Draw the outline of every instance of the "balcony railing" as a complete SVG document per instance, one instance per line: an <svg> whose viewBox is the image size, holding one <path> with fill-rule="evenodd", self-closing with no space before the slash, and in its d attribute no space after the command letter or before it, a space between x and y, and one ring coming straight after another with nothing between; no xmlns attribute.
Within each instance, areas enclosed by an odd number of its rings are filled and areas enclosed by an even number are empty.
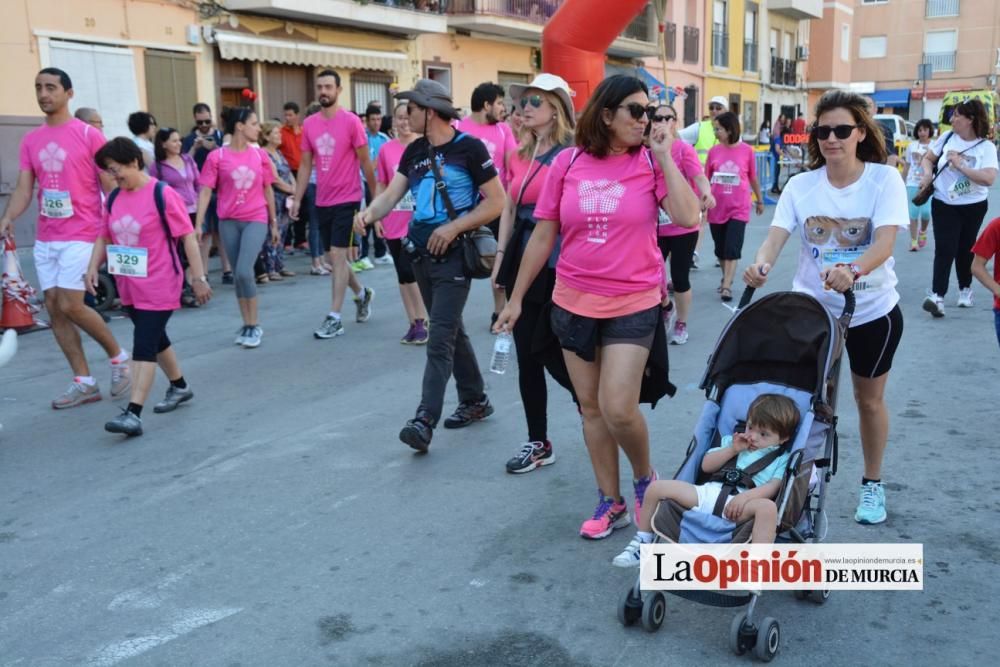
<svg viewBox="0 0 1000 667"><path fill-rule="evenodd" d="M796 61L773 57L771 59L771 81L772 85L797 86L797 78Z"/></svg>
<svg viewBox="0 0 1000 667"><path fill-rule="evenodd" d="M397 7L402 9L431 12L431 13L444 14L448 3L447 0L354 0L360 4L364 4L379 5L389 7Z"/></svg>
<svg viewBox="0 0 1000 667"><path fill-rule="evenodd" d="M757 42L749 41L745 40L744 44L743 59L743 70L747 72L754 72L758 71L758 54L759 46Z"/></svg>
<svg viewBox="0 0 1000 667"><path fill-rule="evenodd" d="M684 26L683 41L683 63L698 63L700 50L700 28L691 26Z"/></svg>
<svg viewBox="0 0 1000 667"><path fill-rule="evenodd" d="M625 29L622 33L620 37L645 42L649 42L652 38L655 42L655 37L651 36L650 29L653 21L655 21L655 16L651 17L651 6L647 5L642 11Z"/></svg>
<svg viewBox="0 0 1000 667"><path fill-rule="evenodd" d="M528 21L542 25L558 10L564 0L438 0L439 4L445 5L448 14L457 15L479 14L512 18Z"/></svg>
<svg viewBox="0 0 1000 667"><path fill-rule="evenodd" d="M960 0L926 0L925 9L925 17L928 18L958 16L960 12Z"/></svg>
<svg viewBox="0 0 1000 667"><path fill-rule="evenodd" d="M676 60L677 24L670 22L665 24L664 36L665 48L665 56L667 60Z"/></svg>
<svg viewBox="0 0 1000 667"><path fill-rule="evenodd" d="M954 71L956 64L956 51L947 52L925 53L923 63L931 63L933 73L949 71Z"/></svg>
<svg viewBox="0 0 1000 667"><path fill-rule="evenodd" d="M712 36L712 65L718 67L728 67L729 63L729 36L727 32L713 31Z"/></svg>

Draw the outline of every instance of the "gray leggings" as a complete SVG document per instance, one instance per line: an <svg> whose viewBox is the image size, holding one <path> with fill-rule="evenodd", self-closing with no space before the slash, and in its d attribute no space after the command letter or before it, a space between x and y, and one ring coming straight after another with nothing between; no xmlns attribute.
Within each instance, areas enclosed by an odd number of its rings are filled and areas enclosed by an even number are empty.
<svg viewBox="0 0 1000 667"><path fill-rule="evenodd" d="M258 255L268 233L268 224L260 222L248 222L233 220L220 220L219 227L220 235L228 257L233 266L236 292L238 298L255 298L257 293L254 269L254 265Z"/></svg>

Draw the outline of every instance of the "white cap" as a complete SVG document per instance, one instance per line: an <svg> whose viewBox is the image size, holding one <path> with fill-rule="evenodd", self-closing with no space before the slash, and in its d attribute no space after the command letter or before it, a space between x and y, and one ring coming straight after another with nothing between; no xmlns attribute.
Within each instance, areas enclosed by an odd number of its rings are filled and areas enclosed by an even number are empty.
<svg viewBox="0 0 1000 667"><path fill-rule="evenodd" d="M523 95L525 91L532 88L554 93L562 101L570 126L575 126L575 114L572 99L575 94L564 79L554 74L543 73L538 75L528 84L510 84L508 93L515 102Z"/></svg>
<svg viewBox="0 0 1000 667"><path fill-rule="evenodd" d="M716 104L721 105L725 109L729 109L729 102L725 97L721 96L714 96L709 100L709 105Z"/></svg>

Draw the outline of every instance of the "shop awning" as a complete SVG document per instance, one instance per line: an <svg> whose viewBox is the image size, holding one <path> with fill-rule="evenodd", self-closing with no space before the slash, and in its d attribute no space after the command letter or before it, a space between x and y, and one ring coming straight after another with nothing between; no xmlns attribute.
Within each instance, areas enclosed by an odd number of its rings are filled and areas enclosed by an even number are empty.
<svg viewBox="0 0 1000 667"><path fill-rule="evenodd" d="M606 76L621 74L638 78L646 84L649 90L649 96L651 100L662 100L667 99L672 103L675 93L672 89L668 89L664 83L659 80L645 68L640 66L627 67L610 63L605 63L605 70Z"/></svg>
<svg viewBox="0 0 1000 667"><path fill-rule="evenodd" d="M871 96L876 106L883 107L897 107L908 106L910 101L910 89L906 88L902 89L890 89L876 90Z"/></svg>
<svg viewBox="0 0 1000 667"><path fill-rule="evenodd" d="M214 35L222 58L226 60L245 60L313 66L328 66L337 68L388 71L399 71L408 58L404 53L350 48L310 43L269 39L224 31L216 31Z"/></svg>

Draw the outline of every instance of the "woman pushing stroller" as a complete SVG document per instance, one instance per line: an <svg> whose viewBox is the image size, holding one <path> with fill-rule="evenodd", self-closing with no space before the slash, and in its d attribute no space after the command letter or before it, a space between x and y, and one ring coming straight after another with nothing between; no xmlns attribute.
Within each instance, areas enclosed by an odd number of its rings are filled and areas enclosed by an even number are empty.
<svg viewBox="0 0 1000 667"><path fill-rule="evenodd" d="M637 522L638 532L626 548L611 561L618 567L638 567L640 560L640 545L653 543L652 518L659 501L673 500L688 509L716 514L721 502L721 516L736 523L754 519L751 541L755 543L772 543L776 533L777 509L774 499L779 492L790 454L787 446L795 434L799 421L799 413L792 399L776 394L762 394L753 401L748 410L745 431L722 437L720 446L707 451L702 461L700 470L710 475L733 467L729 465L735 460L735 470L740 471L742 479L734 486L727 482L713 481L698 485L678 480L657 480L647 487ZM747 488L745 476L750 476L752 488ZM728 489L729 497L719 498Z"/></svg>

